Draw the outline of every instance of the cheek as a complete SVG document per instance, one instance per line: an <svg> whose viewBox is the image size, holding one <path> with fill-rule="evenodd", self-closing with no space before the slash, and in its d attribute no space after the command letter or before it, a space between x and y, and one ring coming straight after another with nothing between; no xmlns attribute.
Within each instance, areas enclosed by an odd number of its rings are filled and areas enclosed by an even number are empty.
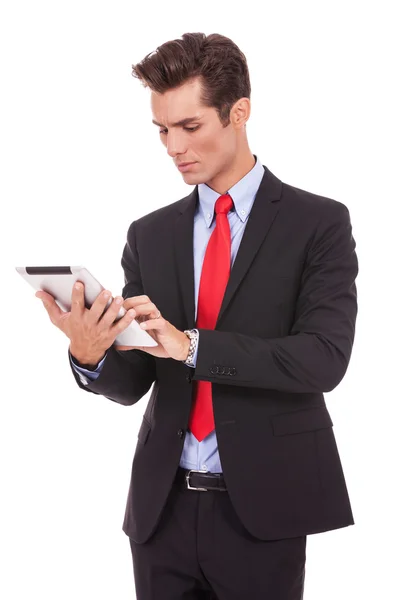
<svg viewBox="0 0 400 600"><path fill-rule="evenodd" d="M192 148L200 154L205 155L216 154L220 154L221 150L224 146L223 136L220 135L220 133L209 133L199 136L197 140L193 142Z"/></svg>

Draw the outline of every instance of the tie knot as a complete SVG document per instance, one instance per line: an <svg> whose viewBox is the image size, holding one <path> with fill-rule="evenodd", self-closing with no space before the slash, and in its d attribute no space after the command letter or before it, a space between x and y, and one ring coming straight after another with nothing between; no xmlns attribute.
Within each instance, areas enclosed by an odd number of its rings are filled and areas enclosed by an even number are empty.
<svg viewBox="0 0 400 600"><path fill-rule="evenodd" d="M219 197L216 202L215 207L215 212L218 214L222 213L226 214L231 210L233 206L233 202L232 199L229 194L224 194Z"/></svg>

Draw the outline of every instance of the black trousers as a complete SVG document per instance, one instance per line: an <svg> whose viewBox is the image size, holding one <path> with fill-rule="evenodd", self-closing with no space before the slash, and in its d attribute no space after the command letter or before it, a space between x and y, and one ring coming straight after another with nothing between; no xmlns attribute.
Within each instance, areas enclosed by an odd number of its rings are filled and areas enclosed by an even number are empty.
<svg viewBox="0 0 400 600"><path fill-rule="evenodd" d="M130 538L137 600L299 600L303 599L306 555L306 536L272 541L262 541L248 533L239 520L231 503L228 492L214 491L193 491L174 484L155 533L145 544L137 544Z"/></svg>

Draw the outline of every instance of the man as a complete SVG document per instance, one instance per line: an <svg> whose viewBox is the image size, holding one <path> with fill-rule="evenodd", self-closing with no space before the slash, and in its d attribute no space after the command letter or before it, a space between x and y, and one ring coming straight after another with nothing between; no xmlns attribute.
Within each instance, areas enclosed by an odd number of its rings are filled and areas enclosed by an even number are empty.
<svg viewBox="0 0 400 600"><path fill-rule="evenodd" d="M69 357L77 384L83 389L128 406L137 402L153 387L139 431L123 528L130 539L138 600L198 598L298 600L303 597L307 535L348 526L354 522L330 418L323 396L337 386L347 370L354 340L357 305L355 280L358 266L349 214L343 203L283 184L249 149L245 126L250 114L250 83L245 56L230 39L216 34L191 33L166 43L133 67L133 73L150 89L152 111L162 142L187 184L196 186L188 196L132 222L121 259L126 282L120 300L128 311L122 320L113 325L119 306L116 298L103 315L108 298L101 293L91 308L85 309L83 289L74 290L71 313L63 313L48 294L39 291L52 321L70 338ZM116 337L129 323L135 317L159 344L155 347L130 348L112 345Z"/></svg>

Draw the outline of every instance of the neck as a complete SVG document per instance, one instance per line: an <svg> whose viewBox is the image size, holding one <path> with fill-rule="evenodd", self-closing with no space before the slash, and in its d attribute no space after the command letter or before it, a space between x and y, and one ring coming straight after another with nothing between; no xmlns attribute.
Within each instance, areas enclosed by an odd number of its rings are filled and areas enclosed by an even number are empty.
<svg viewBox="0 0 400 600"><path fill-rule="evenodd" d="M255 164L255 160L253 155L248 147L243 156L238 156L236 160L224 171L219 173L211 180L205 183L220 195L224 194L247 174L252 170Z"/></svg>

